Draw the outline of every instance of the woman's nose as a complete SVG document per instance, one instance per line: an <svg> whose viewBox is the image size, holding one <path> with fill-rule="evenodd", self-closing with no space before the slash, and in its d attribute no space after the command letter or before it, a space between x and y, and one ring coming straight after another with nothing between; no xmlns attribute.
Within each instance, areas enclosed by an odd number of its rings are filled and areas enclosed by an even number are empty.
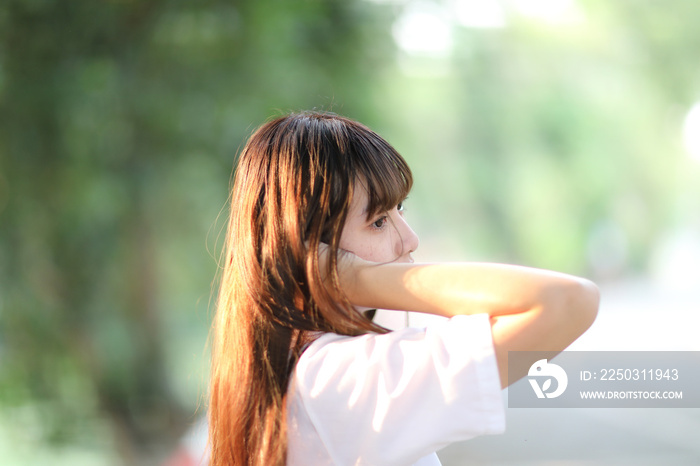
<svg viewBox="0 0 700 466"><path fill-rule="evenodd" d="M418 236L402 217L397 222L397 229L399 236L396 246L397 247L396 254L398 256L405 255L415 251L418 247L420 242Z"/></svg>

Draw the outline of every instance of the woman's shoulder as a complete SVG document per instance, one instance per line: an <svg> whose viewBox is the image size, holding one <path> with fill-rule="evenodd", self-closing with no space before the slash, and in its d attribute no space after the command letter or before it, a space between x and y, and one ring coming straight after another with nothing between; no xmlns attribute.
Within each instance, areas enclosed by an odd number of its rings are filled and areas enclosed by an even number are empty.
<svg viewBox="0 0 700 466"><path fill-rule="evenodd" d="M488 316L484 315L461 316L421 328L406 328L383 334L369 334L358 336L323 334L310 345L297 364L290 389L293 413L309 422L328 447L332 457L346 458L355 457L361 451L371 459L367 464L412 464L420 458L446 445L449 439L466 439L477 435L502 432L504 419L500 385L493 347ZM347 432L354 432L352 439L348 439Z"/></svg>
<svg viewBox="0 0 700 466"><path fill-rule="evenodd" d="M385 368L388 361L400 363L403 368L408 364L430 363L433 353L455 353L455 357L463 357L465 353L476 356L486 353L493 354L493 346L489 316L484 314L458 316L440 320L423 327L407 327L382 334L372 333L356 336L343 335L332 333L323 333L307 346L297 364L297 371L304 372L322 367L327 371L344 371L349 365L355 368L361 366ZM411 361L405 360L410 356Z"/></svg>

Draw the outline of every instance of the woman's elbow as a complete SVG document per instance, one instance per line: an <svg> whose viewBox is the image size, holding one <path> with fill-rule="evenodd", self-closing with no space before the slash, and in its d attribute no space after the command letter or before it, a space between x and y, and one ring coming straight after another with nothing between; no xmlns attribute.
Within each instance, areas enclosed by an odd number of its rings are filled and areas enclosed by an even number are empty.
<svg viewBox="0 0 700 466"><path fill-rule="evenodd" d="M571 280L566 288L565 297L561 305L562 317L579 335L583 333L592 325L596 318L598 312L600 301L600 293L597 285L588 279L578 278Z"/></svg>

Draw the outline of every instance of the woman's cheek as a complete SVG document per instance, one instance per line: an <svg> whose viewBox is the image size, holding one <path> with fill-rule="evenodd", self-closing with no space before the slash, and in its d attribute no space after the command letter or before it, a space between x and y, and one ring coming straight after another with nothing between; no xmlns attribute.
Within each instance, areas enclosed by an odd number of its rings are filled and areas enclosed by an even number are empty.
<svg viewBox="0 0 700 466"><path fill-rule="evenodd" d="M383 235L379 238L373 238L369 245L368 256L370 256L369 260L376 262L388 262L394 259L393 248L392 243L388 235Z"/></svg>

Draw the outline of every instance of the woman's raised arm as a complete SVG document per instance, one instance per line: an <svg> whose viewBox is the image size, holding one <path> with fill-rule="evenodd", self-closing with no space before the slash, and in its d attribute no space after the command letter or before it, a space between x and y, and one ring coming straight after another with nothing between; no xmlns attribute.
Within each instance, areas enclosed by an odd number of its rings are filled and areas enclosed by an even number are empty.
<svg viewBox="0 0 700 466"><path fill-rule="evenodd" d="M350 301L357 306L428 313L448 317L464 314L488 313L491 317L493 339L503 388L516 381L507 379L507 351L561 351L582 334L593 322L597 314L599 299L598 288L588 280L560 273L518 266L484 263L401 264L397 263L377 264L363 260L349 253L339 260L339 271L343 288Z"/></svg>

